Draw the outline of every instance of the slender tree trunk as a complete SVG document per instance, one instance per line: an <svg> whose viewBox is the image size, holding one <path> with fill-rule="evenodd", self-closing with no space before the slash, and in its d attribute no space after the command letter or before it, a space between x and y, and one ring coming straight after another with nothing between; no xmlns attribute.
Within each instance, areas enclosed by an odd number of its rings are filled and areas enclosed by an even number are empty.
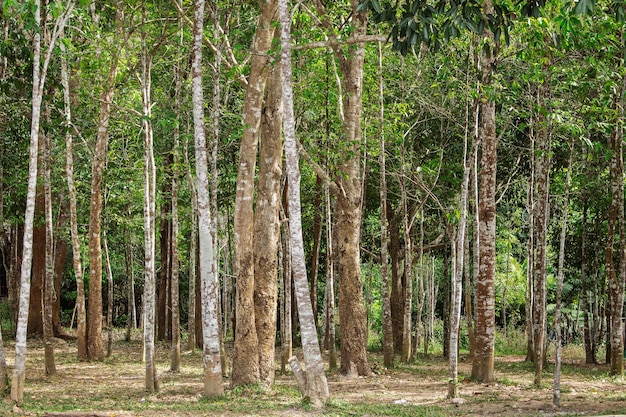
<svg viewBox="0 0 626 417"><path fill-rule="evenodd" d="M158 379L154 356L155 352L154 338L155 334L155 298L156 276L155 260L156 242L155 232L156 214L155 202L156 186L156 171L154 155L153 133L151 119L151 57L148 56L145 31L142 35L142 67L141 82L143 109L142 125L143 129L145 154L144 159L144 238L145 242L144 255L144 338L145 360L145 389L149 392L158 391ZM144 2L142 18L145 22L146 7Z"/></svg>
<svg viewBox="0 0 626 417"><path fill-rule="evenodd" d="M90 361L103 359L104 355L102 340L102 258L101 235L102 191L102 179L105 167L106 153L108 138L108 129L118 67L118 61L116 56L111 65L100 99L99 119L95 146L92 159L92 173L89 230L89 257L90 261L89 298L87 313L87 354ZM123 15L120 4L116 4L116 20L118 24L117 36L122 39L120 21Z"/></svg>
<svg viewBox="0 0 626 417"><path fill-rule="evenodd" d="M317 326L318 308L317 298L318 288L319 264L320 249L322 238L322 210L314 210L313 229L313 247L311 255L311 276L310 280L311 296L311 303ZM323 182L322 177L316 176L315 192L314 207L318 208L321 207L323 194L323 190L322 186Z"/></svg>
<svg viewBox="0 0 626 417"><path fill-rule="evenodd" d="M284 226L281 237L283 250L282 249L283 269L283 278L282 321L282 332L281 336L282 344L281 370L284 375L285 367L292 355L293 348L292 337L292 295L291 247L286 223L281 222ZM282 221L286 220L286 214L288 203L284 202L283 207L285 208ZM289 186L285 184L285 190Z"/></svg>
<svg viewBox="0 0 626 417"><path fill-rule="evenodd" d="M530 177L528 185L527 198L528 229L527 252L527 265L534 265L535 253L535 221L534 217L535 205L535 198L534 194L535 184L535 143L534 134L532 134L530 148ZM527 278L526 301L525 307L526 313L526 323L527 353L526 360L534 361L534 334L533 330L534 298L534 294L533 290L535 273L533 268L527 268Z"/></svg>
<svg viewBox="0 0 626 417"><path fill-rule="evenodd" d="M40 139L44 141L44 178L45 200L45 227L46 231L45 236L46 245L45 250L45 271L42 301L43 299L43 315L42 319L43 325L44 343L45 369L46 375L51 376L56 375L56 370L53 343L54 334L53 327L53 309L54 287L54 247L51 178L51 150L52 144L50 134L46 135L41 135Z"/></svg>
<svg viewBox="0 0 626 417"><path fill-rule="evenodd" d="M60 45L62 51L61 60L61 79L64 90L64 108L66 128L65 136L66 142L66 175L69 193L70 219L74 274L76 278L77 292L76 304L77 306L77 336L78 360L87 360L85 294L81 255L80 240L78 232L77 211L77 201L76 188L74 183L73 142L71 123L71 108L69 79L65 49L63 42Z"/></svg>
<svg viewBox="0 0 626 417"><path fill-rule="evenodd" d="M185 139L184 152L184 161L187 168L187 176L191 197L191 213L189 263L188 276L189 274L189 284L188 291L189 297L187 330L188 334L188 340L187 349L193 352L196 346L196 287L197 243L198 211L198 205L196 187L196 182L192 173L191 167L188 156L188 141Z"/></svg>
<svg viewBox="0 0 626 417"><path fill-rule="evenodd" d="M314 406L321 407L330 397L317 335L315 315L312 309L307 277L302 231L300 193L300 176L298 152L296 146L295 123L293 103L291 53L291 17L286 0L279 0L279 13L281 25L282 98L284 105L284 127L286 163L289 186L289 218L290 238L292 250L292 264L301 332L301 338L306 369L306 387L303 391L304 396L309 398ZM296 370L292 364L292 369L296 374Z"/></svg>
<svg viewBox="0 0 626 417"><path fill-rule="evenodd" d="M216 249L211 234L211 218L209 192L208 165L208 159L204 129L204 104L202 86L202 48L204 13L204 0L196 0L194 4L194 26L192 72L192 94L194 121L194 132L196 155L196 166L199 216L199 248L202 255L199 261L202 299L203 358L204 370L204 396L209 397L221 396L223 392L222 375L222 366L220 353L219 324L218 308L219 304L219 280L215 266Z"/></svg>
<svg viewBox="0 0 626 417"><path fill-rule="evenodd" d="M623 99L626 81L623 77L613 99L613 108L616 119L610 137L611 160L610 165L611 176L612 204L611 211L615 210L616 215L619 241L619 269L609 276L609 293L611 308L611 318L610 371L612 375L624 376L624 332L622 319L624 299L624 289L626 278L626 235L624 215L624 179L623 156L623 137L624 103ZM617 69L623 69L623 51L620 52L617 58ZM619 33L620 45L624 40L624 33L622 28Z"/></svg>
<svg viewBox="0 0 626 417"><path fill-rule="evenodd" d="M256 209L254 224L255 289L254 294L256 329L259 346L259 369L261 382L268 387L274 383L277 294L277 255L280 229L279 212L281 202L280 193L283 149L281 133L282 111L280 67L275 65L267 84L267 95L262 115L261 130L261 143L259 163L259 175Z"/></svg>
<svg viewBox="0 0 626 417"><path fill-rule="evenodd" d="M108 295L107 300L107 348L106 357L110 357L112 353L113 333L112 335L113 327L113 276L111 266L107 240L106 231L103 234L103 243L106 263L108 291L107 292Z"/></svg>
<svg viewBox="0 0 626 417"><path fill-rule="evenodd" d="M585 350L585 364L595 364L594 353L592 347L592 330L589 317L591 312L591 304L589 301L589 294L587 284L588 266L587 231L588 204L586 195L583 195L583 202L582 224L581 243L581 308L583 312L583 335Z"/></svg>
<svg viewBox="0 0 626 417"><path fill-rule="evenodd" d="M234 218L237 283L236 318L237 322L233 358L232 386L236 387L242 385L259 382L258 343L255 324L254 303L254 266L253 241L254 219L253 206L254 182L260 121L266 81L270 70L267 52L271 46L274 30L272 23L277 7L276 0L266 0L261 2L261 13L251 49L250 73L244 99L243 120L244 129L240 147Z"/></svg>
<svg viewBox="0 0 626 417"><path fill-rule="evenodd" d="M126 341L131 341L131 330L137 328L134 281L134 267L132 241L132 237L125 232L125 236L128 236L128 240L125 244L125 254L126 272L128 283L128 292L127 297L128 301L127 314L127 324Z"/></svg>
<svg viewBox="0 0 626 417"><path fill-rule="evenodd" d="M462 284L465 258L466 230L467 221L469 185L472 168L472 162L474 158L474 154L477 150L477 143L475 140L469 156L467 153L469 135L466 133L463 159L464 173L460 199L460 215L456 233L454 233L452 244L452 260L451 301L449 333L450 337L449 346L449 363L450 381L448 387L448 398L458 398L458 360L459 338L462 298Z"/></svg>
<svg viewBox="0 0 626 417"><path fill-rule="evenodd" d="M560 407L561 391L560 383L561 375L561 365L562 361L561 348L562 341L561 308L564 274L565 254L565 248L567 233L567 222L569 207L569 197L571 182L571 172L573 165L573 158L574 146L572 142L570 145L570 153L566 177L565 192L563 207L558 261L557 288L555 314L554 320L556 333L556 361L554 375L553 398L553 404L556 408Z"/></svg>
<svg viewBox="0 0 626 417"><path fill-rule="evenodd" d="M178 18L179 36L179 49L175 66L175 79L174 106L177 117L173 133L174 141L173 152L172 187L171 203L172 211L171 246L171 269L172 277L171 281L172 335L170 362L170 371L176 373L180 371L181 352L180 333L179 280L179 248L178 244L179 226L178 200L179 178L180 169L179 164L180 130L180 97L182 86L182 52L183 44L182 21L182 16L179 12Z"/></svg>
<svg viewBox="0 0 626 417"><path fill-rule="evenodd" d="M325 191L326 209L326 227L327 233L326 238L327 248L326 259L327 265L326 288L326 326L328 330L328 345L329 369L334 371L337 367L336 342L335 313L335 276L334 271L335 259L332 220L331 201L330 191L327 186Z"/></svg>
<svg viewBox="0 0 626 417"><path fill-rule="evenodd" d="M381 282L383 341L383 346L384 366L388 368L393 366L394 358L393 335L393 327L391 311L391 303L388 261L387 210L386 155L384 129L384 113L383 84L382 43L378 41L378 77L379 135L380 151L379 155L380 175L380 193L381 215Z"/></svg>
<svg viewBox="0 0 626 417"><path fill-rule="evenodd" d="M404 240L405 244L404 253L404 301L403 330L402 345L401 360L406 363L410 360L411 356L412 317L413 303L413 286L412 263L412 251L410 219L410 214L408 207L406 185L405 161L404 156L405 151L403 147L401 159L401 172L400 185L403 220Z"/></svg>
<svg viewBox="0 0 626 417"><path fill-rule="evenodd" d="M58 17L47 51L43 66L41 66L41 37L39 29L41 22L41 4L39 0L34 0L34 8L35 32L33 36L33 78L31 124L29 155L29 168L25 215L20 283L19 311L15 342L15 356L11 388L11 401L21 404L23 399L25 376L25 367L27 348L27 331L30 297L30 285L33 254L33 224L35 208L35 202L39 140L39 130L43 92L47 70L57 37L62 30L72 12L73 2L69 2L63 14Z"/></svg>
<svg viewBox="0 0 626 417"><path fill-rule="evenodd" d="M476 282L476 295L475 352L472 365L472 378L484 382L491 382L494 378L495 308L495 273L496 255L495 251L496 229L496 179L497 157L496 114L495 101L484 95L481 99L482 120L481 131L482 146L480 195L479 224L480 253L479 257L480 267ZM485 29L483 35L486 45L481 50L481 81L484 87L488 89L491 84L491 79L496 61L496 51L493 33L489 29ZM487 15L493 13L493 6L491 0L486 0L483 4L483 12Z"/></svg>
<svg viewBox="0 0 626 417"><path fill-rule="evenodd" d="M541 85L538 96L540 111L537 117L537 146L536 167L537 203L534 214L536 229L535 274L533 291L534 295L533 314L534 367L535 371L534 382L537 387L541 387L544 355L544 346L546 327L546 290L547 268L547 234L549 223L549 208L550 136L547 118L542 114L545 106L545 87Z"/></svg>

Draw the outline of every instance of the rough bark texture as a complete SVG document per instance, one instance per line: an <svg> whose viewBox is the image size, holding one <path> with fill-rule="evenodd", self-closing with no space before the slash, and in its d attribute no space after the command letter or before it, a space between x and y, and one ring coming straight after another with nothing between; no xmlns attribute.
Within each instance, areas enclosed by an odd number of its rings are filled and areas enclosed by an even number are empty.
<svg viewBox="0 0 626 417"><path fill-rule="evenodd" d="M360 264L360 233L362 208L361 151L362 132L361 127L364 56L364 45L358 42L346 52L338 45L333 46L334 55L338 61L342 76L344 120L342 141L340 145L344 158L339 167L341 174L337 180L336 226L338 265L338 272L341 281L339 285L339 312L341 327L341 373L350 376L366 376L372 374L367 359L366 351L367 343L367 333ZM353 36L358 37L365 35L368 19L367 12L357 10L359 1L351 0ZM322 1L316 0L315 5L322 23L327 30L334 30Z"/></svg>
<svg viewBox="0 0 626 417"><path fill-rule="evenodd" d="M262 113L258 187L254 229L254 251L255 261L254 272L255 288L254 295L256 328L259 346L259 369L261 382L268 387L274 383L277 298L278 289L277 272L277 256L280 228L279 217L283 146L281 133L282 125L282 110L280 66L274 65L267 86L267 95Z"/></svg>
<svg viewBox="0 0 626 417"><path fill-rule="evenodd" d="M87 355L89 360L101 360L104 356L102 340L102 267L101 228L102 198L102 181L105 165L108 136L108 129L118 67L118 62L116 57L112 63L100 99L99 119L95 146L92 159L92 173L89 230L89 263L90 267L89 292L89 299L87 313ZM122 13L118 4L116 20L120 21Z"/></svg>
<svg viewBox="0 0 626 417"><path fill-rule="evenodd" d="M233 358L232 386L235 387L246 384L259 382L258 343L255 324L254 303L254 270L253 237L254 224L253 202L255 170L258 144L259 128L266 82L270 70L268 52L273 38L274 28L271 24L275 14L277 5L276 0L266 0L261 2L261 12L251 49L250 73L245 93L243 115L243 124L244 128L240 146L234 217L234 235L237 277L236 312L236 324Z"/></svg>
<svg viewBox="0 0 626 417"><path fill-rule="evenodd" d="M42 318L43 324L45 367L46 375L51 376L56 375L56 368L54 355L53 340L54 335L53 326L53 317L54 279L54 247L52 201L51 167L52 163L51 158L51 148L52 144L50 135L45 135L39 139L43 139L44 147L44 178L45 200L45 272L43 290L43 314Z"/></svg>
<svg viewBox="0 0 626 417"><path fill-rule="evenodd" d="M495 102L490 98L483 95L481 104L482 114L482 124L481 129L482 149L479 198L480 199L479 214L480 263L479 272L476 282L476 298L475 351L472 364L472 379L484 382L492 382L494 377L495 309L495 273L496 255L495 251L496 227L496 178L497 156L496 117ZM489 29L485 29L483 36L490 51L481 50L482 83L485 89L490 85L493 68L495 64L495 49L493 33ZM484 14L492 13L492 2L488 0L483 5Z"/></svg>
<svg viewBox="0 0 626 417"><path fill-rule="evenodd" d="M290 31L291 19L286 0L279 0L279 11L281 26L282 97L284 105L284 122L285 150L287 173L289 184L289 220L290 238L292 250L292 267L299 317L303 353L306 366L306 391L302 393L309 398L313 406L320 407L329 399L328 385L325 374L317 335L316 322L312 308L308 284L302 232L302 227L300 193L300 174L295 132L295 122L292 83L291 48L291 36Z"/></svg>
<svg viewBox="0 0 626 417"><path fill-rule="evenodd" d="M387 195L385 142L384 131L383 69L382 62L382 43L378 42L378 88L380 152L379 154L380 178L381 229L381 281L383 343L383 349L384 363L385 367L390 368L393 364L394 358L393 335L393 327L391 311L391 299L389 282L387 222Z"/></svg>
<svg viewBox="0 0 626 417"><path fill-rule="evenodd" d="M538 115L537 132L536 179L536 204L534 213L536 232L536 241L533 295L533 331L534 353L534 367L535 371L534 382L537 387L541 387L544 352L544 346L546 327L546 290L547 268L547 233L549 225L549 205L550 137L546 118L541 113L544 109L544 87L540 87L539 98L540 114Z"/></svg>
<svg viewBox="0 0 626 417"><path fill-rule="evenodd" d="M220 353L219 322L218 314L219 298L219 281L215 267L216 249L213 244L211 233L211 218L209 192L208 161L204 128L204 121L202 81L202 31L204 19L204 0L196 0L194 4L194 27L192 69L192 93L194 124L194 132L196 155L196 166L199 216L199 245L200 255L199 264L202 298L203 361L204 367L204 396L213 397L223 395L222 368Z"/></svg>

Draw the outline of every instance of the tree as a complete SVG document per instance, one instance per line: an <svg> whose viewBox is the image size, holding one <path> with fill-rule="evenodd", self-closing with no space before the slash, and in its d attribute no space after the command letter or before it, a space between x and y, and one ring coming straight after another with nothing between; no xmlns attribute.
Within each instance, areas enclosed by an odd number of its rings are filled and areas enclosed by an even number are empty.
<svg viewBox="0 0 626 417"><path fill-rule="evenodd" d="M202 81L202 31L204 20L204 0L196 0L194 4L194 24L192 54L192 92L196 166L199 219L199 243L200 257L199 264L202 298L203 359L204 367L204 396L209 397L221 396L223 392L218 322L219 288L219 281L216 273L214 260L216 255L216 251L211 234L211 218L209 196L208 161L204 128L204 121Z"/></svg>
<svg viewBox="0 0 626 417"><path fill-rule="evenodd" d="M34 13L35 33L33 37L33 72L32 105L30 137L28 187L26 203L22 258L22 262L18 320L15 345L15 356L14 367L11 385L11 400L21 405L23 399L25 376L25 365L27 349L27 343L26 336L28 319L30 295L30 280L33 251L33 227L37 173L38 168L37 164L39 144L41 107L47 71L56 41L71 15L74 5L73 1L69 1L57 19L52 33L43 64L41 62L41 36L39 29L41 22L41 4L39 0L34 0Z"/></svg>
<svg viewBox="0 0 626 417"><path fill-rule="evenodd" d="M328 400L329 392L317 335L315 315L312 309L307 277L302 234L300 188L300 176L298 152L296 144L294 109L293 104L291 50L291 17L287 4L287 0L279 0L278 8L281 25L281 48L282 100L284 104L284 120L285 150L287 173L289 184L289 219L290 239L292 251L292 267L300 324L302 345L306 368L306 377L303 377L295 359L290 359L291 366L299 382L300 388L304 396L309 398L313 405L320 407Z"/></svg>
<svg viewBox="0 0 626 417"><path fill-rule="evenodd" d="M263 0L260 5L261 12L251 48L250 72L245 92L243 115L243 133L240 144L234 216L235 265L237 278L235 343L233 357L232 387L259 382L258 343L254 310L254 242L253 238L254 224L253 200L255 171L258 145L259 128L265 88L269 70L267 53L271 46L274 30L272 23L277 7L276 0Z"/></svg>

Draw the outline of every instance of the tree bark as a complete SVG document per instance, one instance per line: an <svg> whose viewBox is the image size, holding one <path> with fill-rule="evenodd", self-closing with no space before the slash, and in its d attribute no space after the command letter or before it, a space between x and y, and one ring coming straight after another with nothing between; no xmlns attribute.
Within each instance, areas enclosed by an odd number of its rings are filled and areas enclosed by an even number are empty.
<svg viewBox="0 0 626 417"><path fill-rule="evenodd" d="M104 247L106 264L107 276L107 315L107 347L106 356L107 358L111 356L112 352L113 334L112 335L113 329L113 276L111 266L107 240L105 231L103 234L103 243Z"/></svg>
<svg viewBox="0 0 626 417"><path fill-rule="evenodd" d="M494 292L496 255L495 251L496 227L496 179L497 157L496 115L495 102L484 94L481 98L482 121L481 130L482 149L479 198L480 199L479 226L480 252L479 256L480 268L476 283L476 295L475 352L472 364L472 378L482 382L491 382L494 378L495 308L495 297ZM487 45L481 49L481 81L484 89L491 85L491 79L496 60L496 53L494 37L492 32L487 27L482 35ZM483 11L485 15L493 13L493 8L491 0L486 0L483 5Z"/></svg>
<svg viewBox="0 0 626 417"><path fill-rule="evenodd" d="M223 395L222 368L220 348L218 308L219 304L219 280L215 266L216 249L213 244L213 239L211 235L211 218L209 192L208 165L208 160L204 127L204 105L202 85L202 48L204 13L204 0L196 0L194 4L194 18L192 72L192 92L195 147L196 151L196 167L198 198L199 222L199 248L201 255L199 263L202 298L203 361L204 367L204 386L203 395L207 397L214 397Z"/></svg>
<svg viewBox="0 0 626 417"><path fill-rule="evenodd" d="M188 272L189 278L188 295L189 293L188 318L187 326L188 338L187 349L193 352L196 346L196 304L197 256L198 258L197 247L198 205L196 187L196 182L192 172L188 156L188 142L186 139L184 147L184 161L187 168L187 178L189 185L191 200L191 213L189 261L189 268Z"/></svg>
<svg viewBox="0 0 626 417"><path fill-rule="evenodd" d="M259 128L266 82L270 70L267 52L271 46L274 30L272 23L277 7L276 0L263 0L261 4L261 12L251 49L250 73L244 99L243 120L244 129L239 152L239 163L236 190L234 220L237 281L236 318L237 322L233 356L232 386L236 387L242 385L259 382L258 343L255 324L254 301L254 269L253 238L254 222L253 201L255 170L258 144Z"/></svg>
<svg viewBox="0 0 626 417"><path fill-rule="evenodd" d="M571 182L571 172L573 164L573 158L574 146L572 142L570 145L570 153L566 177L565 190L561 228L558 263L556 304L554 321L555 325L556 337L555 343L556 347L556 354L553 391L553 404L556 408L560 407L561 392L560 383L561 381L562 345L561 306L564 276L565 248L567 233L567 223L569 207L569 198Z"/></svg>
<svg viewBox="0 0 626 417"><path fill-rule="evenodd" d="M550 137L547 118L541 113L545 110L545 86L540 86L538 94L538 105L540 109L537 119L537 152L535 165L536 169L536 204L534 213L536 234L535 258L533 296L533 331L534 353L534 368L535 372L534 383L537 387L541 387L543 366L545 333L546 333L546 291L547 269L547 235L549 224L549 194L550 186L549 182L550 164Z"/></svg>
<svg viewBox="0 0 626 417"><path fill-rule="evenodd" d="M156 171L154 155L153 133L151 119L151 58L148 54L146 43L146 33L142 32L142 60L141 87L143 110L142 124L144 136L144 257L144 294L143 298L144 306L144 340L145 362L145 389L149 392L158 391L158 379L154 356L155 352L154 338L155 334L155 289L156 285L155 248L156 240L155 236L156 210L155 205L156 183ZM142 22L146 20L146 7L143 3L142 12Z"/></svg>
<svg viewBox="0 0 626 417"><path fill-rule="evenodd" d="M54 247L51 180L51 150L52 144L50 134L40 136L44 144L44 167L45 211L45 272L43 284L43 294L42 298L43 302L42 317L44 341L44 351L45 371L47 376L52 376L56 375L56 369L53 344L54 333L53 326L53 311L54 285Z"/></svg>
<svg viewBox="0 0 626 417"><path fill-rule="evenodd" d="M102 194L102 180L105 167L109 123L118 67L117 54L111 64L100 99L99 119L95 146L92 159L92 172L89 229L89 263L90 267L89 292L89 299L87 311L87 356L90 361L103 359L104 355L102 340L102 257L101 234ZM122 38L120 21L122 17L121 5L116 3L116 22L118 22L117 39Z"/></svg>
<svg viewBox="0 0 626 417"><path fill-rule="evenodd" d="M27 348L27 328L29 311L31 271L33 255L33 226L38 162L39 130L43 92L47 70L55 43L60 31L62 31L73 10L73 2L69 2L63 14L59 16L49 43L46 56L41 67L41 37L39 29L41 22L41 4L39 0L34 0L34 8L35 32L33 36L33 78L31 123L29 157L29 166L28 183L24 221L24 229L20 283L19 311L15 342L15 356L11 388L11 401L21 404L23 399L25 376L25 367Z"/></svg>
<svg viewBox="0 0 626 417"><path fill-rule="evenodd" d="M282 117L281 82L279 66L274 66L267 84L267 95L262 113L261 132L261 139L256 210L254 221L254 277L255 285L254 296L256 327L259 346L259 369L261 382L269 388L274 382L277 299L277 256L280 228L279 218L283 147L281 133Z"/></svg>
<svg viewBox="0 0 626 417"><path fill-rule="evenodd" d="M413 304L413 285L412 262L411 222L407 199L406 180L404 151L404 147L401 152L401 171L400 186L403 221L404 240L405 244L404 249L404 298L403 303L404 307L403 318L402 348L401 357L402 362L408 363L411 357L412 316Z"/></svg>
<svg viewBox="0 0 626 417"><path fill-rule="evenodd" d="M388 368L393 366L394 358L393 335L393 327L391 309L391 301L389 281L388 254L387 199L386 164L384 126L384 107L383 84L382 43L378 41L378 75L379 135L380 151L379 155L380 175L380 182L381 226L381 282L383 343L383 350L384 366Z"/></svg>
<svg viewBox="0 0 626 417"><path fill-rule="evenodd" d="M312 404L317 407L322 407L330 397L317 335L315 315L312 309L307 277L302 229L300 193L300 176L298 152L296 144L294 108L293 103L291 53L291 17L286 0L279 0L278 6L281 25L282 100L284 104L284 127L286 163L289 186L289 220L290 238L292 250L292 267L300 324L302 346L306 368L306 392L302 393L309 398Z"/></svg>

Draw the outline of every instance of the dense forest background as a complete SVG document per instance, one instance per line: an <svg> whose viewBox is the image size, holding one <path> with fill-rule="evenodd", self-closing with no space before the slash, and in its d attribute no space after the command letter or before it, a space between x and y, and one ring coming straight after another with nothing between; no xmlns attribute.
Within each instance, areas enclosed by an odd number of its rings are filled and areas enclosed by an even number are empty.
<svg viewBox="0 0 626 417"><path fill-rule="evenodd" d="M525 2L457 1L388 3L320 0L297 3L291 11L291 49L295 127L300 158L302 231L311 306L322 349L339 349L341 373L369 375L365 350L385 349L385 365L411 360L420 354L457 352L457 345L473 354L475 379L492 380L495 340L518 338L517 349L535 361L539 385L546 347L553 341L584 344L587 363L609 362L614 373L623 374L623 295L626 276L626 231L624 227L623 129L624 121L624 3L600 0ZM197 129L192 102L194 5L187 1L67 2L43 1L38 23L36 2L2 2L0 52L0 292L3 335L12 338L17 328L33 110L33 41L40 34L42 59L49 58L42 94L38 179L35 200L28 334L44 334L49 319L55 337L70 337L82 314L88 337L99 337L95 316L107 326L135 328L143 324L148 257L146 200L151 146L155 168L155 338L202 347L201 262L208 254L198 249ZM299 336L297 296L291 281L288 186L282 157L281 44L276 1L214 1L207 4L202 36L203 108L208 157L211 232L219 284L220 339L233 345L233 385L271 380L262 353L278 344L284 349L283 369ZM101 360L105 351L88 343L83 359ZM94 210L95 195L102 200L100 212ZM86 307L80 307L83 276Z"/></svg>

